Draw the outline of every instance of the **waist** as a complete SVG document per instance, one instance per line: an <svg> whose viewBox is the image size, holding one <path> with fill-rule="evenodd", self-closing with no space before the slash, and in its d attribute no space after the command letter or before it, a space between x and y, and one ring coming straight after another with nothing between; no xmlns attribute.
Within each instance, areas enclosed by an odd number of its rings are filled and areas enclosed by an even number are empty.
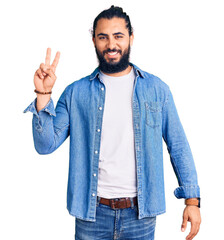
<svg viewBox="0 0 224 240"><path fill-rule="evenodd" d="M122 209L132 207L137 205L137 197L129 198L130 197L120 198L109 199L101 197L97 197L99 202L99 203L110 206L113 209Z"/></svg>

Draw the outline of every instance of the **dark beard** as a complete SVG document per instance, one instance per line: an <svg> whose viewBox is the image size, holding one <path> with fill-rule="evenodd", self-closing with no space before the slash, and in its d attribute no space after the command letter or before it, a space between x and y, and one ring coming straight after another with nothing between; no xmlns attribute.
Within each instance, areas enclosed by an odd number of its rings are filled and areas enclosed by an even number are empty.
<svg viewBox="0 0 224 240"><path fill-rule="evenodd" d="M129 45L127 50L125 51L121 57L120 61L118 62L113 63L113 58L109 63L105 60L104 55L107 51L108 52L116 51L116 49L110 50L111 49L107 49L105 52L104 50L102 55L98 50L97 50L96 46L95 49L97 56L99 64L99 67L102 72L107 73L117 73L125 70L129 65L130 47L130 45ZM121 54L121 51L117 51L120 52Z"/></svg>

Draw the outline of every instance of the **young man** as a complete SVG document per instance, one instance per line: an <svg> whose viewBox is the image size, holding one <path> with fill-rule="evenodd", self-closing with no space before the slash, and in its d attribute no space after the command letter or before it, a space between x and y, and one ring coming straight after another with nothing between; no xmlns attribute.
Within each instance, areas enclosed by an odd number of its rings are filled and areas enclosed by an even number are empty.
<svg viewBox="0 0 224 240"><path fill-rule="evenodd" d="M47 55L45 61L35 73L34 81L37 98L25 111L33 111L33 133L35 148L39 154L48 154L54 151L70 136L70 160L67 199L67 207L70 214L76 217L76 228L75 239L137 239L145 240L154 239L156 216L165 212L165 201L164 186L162 140L166 142L172 165L178 180L179 186L174 193L176 197L185 199L186 207L183 214L182 231L186 229L187 221L191 221L191 231L185 239L190 240L198 233L201 220L199 207L200 191L197 180L197 175L191 151L177 112L171 92L168 86L157 77L142 70L128 60L134 37L129 17L121 8L112 6L111 8L100 13L94 20L92 38L100 66L90 75L72 83L66 87L59 100L55 110L51 97L52 89L56 79L55 72L60 56L58 51L52 64L50 64L51 50L47 48Z"/></svg>

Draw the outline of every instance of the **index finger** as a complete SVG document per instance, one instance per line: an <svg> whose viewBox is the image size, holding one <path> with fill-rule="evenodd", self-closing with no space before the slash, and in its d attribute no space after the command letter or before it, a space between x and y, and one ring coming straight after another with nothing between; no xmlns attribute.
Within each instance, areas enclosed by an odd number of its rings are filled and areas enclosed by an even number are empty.
<svg viewBox="0 0 224 240"><path fill-rule="evenodd" d="M51 48L47 48L47 51L45 60L45 64L48 66L50 66L51 52Z"/></svg>
<svg viewBox="0 0 224 240"><path fill-rule="evenodd" d="M51 66L52 66L55 72L57 65L59 61L60 56L60 52L58 51L56 54L55 58Z"/></svg>

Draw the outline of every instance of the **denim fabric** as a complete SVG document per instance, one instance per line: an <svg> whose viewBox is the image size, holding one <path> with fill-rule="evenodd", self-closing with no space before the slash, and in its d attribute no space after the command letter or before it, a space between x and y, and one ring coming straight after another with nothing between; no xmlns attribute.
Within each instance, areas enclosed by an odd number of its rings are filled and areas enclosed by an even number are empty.
<svg viewBox="0 0 224 240"><path fill-rule="evenodd" d="M138 218L152 217L166 212L164 184L163 159L163 139L166 143L172 165L178 181L179 186L175 189L174 193L177 198L191 198L200 197L200 190L197 179L197 174L191 150L177 112L172 94L167 84L157 77L142 70L132 63L136 75L132 99L133 121L134 139L136 162L137 185L138 207L139 205ZM70 135L70 153L67 198L67 208L70 214L78 218L89 221L96 221L97 182L98 178L98 170L101 136L101 130L102 124L106 90L105 86L99 76L99 67L92 74L72 83L66 87L59 100L55 110L52 99L38 114L36 110L36 98L23 112L31 111L33 114L33 138L36 151L40 154L48 154L54 152Z"/></svg>
<svg viewBox="0 0 224 240"><path fill-rule="evenodd" d="M156 223L156 217L149 217L138 220L137 206L133 206L129 208L123 209L114 210L109 206L99 203L100 198L97 199L96 216L96 222L91 222L79 219L76 218L75 231L75 240L113 240L111 239L126 240L130 239L133 240L154 240L154 235Z"/></svg>

